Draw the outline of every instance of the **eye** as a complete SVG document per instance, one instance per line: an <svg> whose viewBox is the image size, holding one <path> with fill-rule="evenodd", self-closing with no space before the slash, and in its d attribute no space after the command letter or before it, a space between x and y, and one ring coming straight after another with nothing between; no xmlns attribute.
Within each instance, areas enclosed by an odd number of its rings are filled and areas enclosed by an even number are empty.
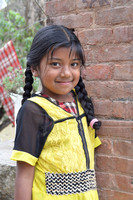
<svg viewBox="0 0 133 200"><path fill-rule="evenodd" d="M74 62L70 65L73 67L79 67L81 65L77 62Z"/></svg>
<svg viewBox="0 0 133 200"><path fill-rule="evenodd" d="M60 63L56 62L52 62L49 64L53 67L60 67Z"/></svg>

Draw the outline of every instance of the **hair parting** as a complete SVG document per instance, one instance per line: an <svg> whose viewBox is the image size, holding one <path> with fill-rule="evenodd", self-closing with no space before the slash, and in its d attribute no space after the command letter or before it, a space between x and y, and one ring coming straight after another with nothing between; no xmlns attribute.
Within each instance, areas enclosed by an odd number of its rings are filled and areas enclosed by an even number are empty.
<svg viewBox="0 0 133 200"><path fill-rule="evenodd" d="M62 26L61 27L62 31L63 31L67 38L70 43L70 38L68 34Z"/></svg>

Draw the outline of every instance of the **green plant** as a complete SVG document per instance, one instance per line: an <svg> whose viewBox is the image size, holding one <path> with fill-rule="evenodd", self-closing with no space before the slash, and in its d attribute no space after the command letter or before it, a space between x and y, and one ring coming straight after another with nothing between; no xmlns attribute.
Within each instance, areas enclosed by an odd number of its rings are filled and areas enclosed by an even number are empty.
<svg viewBox="0 0 133 200"><path fill-rule="evenodd" d="M6 77L3 82L3 83L5 90L9 92L10 93L23 94L23 88L25 84L25 78L24 71L22 68L21 70L17 69L14 70L13 67L9 66L11 67L8 67L8 77ZM33 92L36 92L38 88L39 84L39 80L38 78L34 78L33 88Z"/></svg>
<svg viewBox="0 0 133 200"><path fill-rule="evenodd" d="M0 11L0 47L3 47L5 43L6 43L10 40L14 40L13 41L18 58L22 67L25 68L26 62L26 56L28 51L29 51L33 38L35 34L41 27L42 26L38 23L40 22L35 23L29 27L27 27L26 21L24 17L22 17L19 13L12 10L9 10L5 15L4 11Z"/></svg>
<svg viewBox="0 0 133 200"><path fill-rule="evenodd" d="M29 27L27 27L26 21L24 17L22 17L19 13L12 10L9 10L6 14L4 11L0 11L0 47L2 47L10 40L12 40L15 47L16 52L21 66L22 66L22 70L13 69L10 65L8 68L9 72L9 76L4 79L4 84L5 90L6 90L10 93L12 92L20 94L24 85L24 70L26 66L26 56L30 48L33 38L35 34L41 27L40 23L35 23ZM35 79L33 86L33 90L36 91L38 87L39 83L39 79Z"/></svg>

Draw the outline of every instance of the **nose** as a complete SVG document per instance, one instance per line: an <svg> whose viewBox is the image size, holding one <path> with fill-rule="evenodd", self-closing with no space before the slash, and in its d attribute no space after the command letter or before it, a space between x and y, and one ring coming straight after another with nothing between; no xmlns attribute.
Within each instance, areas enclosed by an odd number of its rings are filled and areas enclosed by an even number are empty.
<svg viewBox="0 0 133 200"><path fill-rule="evenodd" d="M71 75L71 70L69 66L70 65L64 65L63 67L62 65L60 76L63 77L70 77Z"/></svg>

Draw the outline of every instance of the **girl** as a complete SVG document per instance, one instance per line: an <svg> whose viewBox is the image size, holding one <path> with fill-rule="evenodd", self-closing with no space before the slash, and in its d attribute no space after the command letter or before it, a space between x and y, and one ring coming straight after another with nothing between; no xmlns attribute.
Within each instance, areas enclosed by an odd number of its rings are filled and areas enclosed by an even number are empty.
<svg viewBox="0 0 133 200"><path fill-rule="evenodd" d="M94 165L94 148L100 145L100 140L95 134L95 129L99 129L101 124L98 120L94 118L94 112L92 103L90 98L88 98L85 86L80 75L81 73L81 67L84 66L84 54L80 43L73 31L63 26L52 25L41 29L36 35L34 39L29 53L27 57L27 68L25 74L26 75L23 99L23 105L18 113L15 143L11 159L17 161L17 166L15 190L15 200L89 200L98 200L96 185ZM33 80L32 75L40 78L42 86L40 94L30 97Z"/></svg>

